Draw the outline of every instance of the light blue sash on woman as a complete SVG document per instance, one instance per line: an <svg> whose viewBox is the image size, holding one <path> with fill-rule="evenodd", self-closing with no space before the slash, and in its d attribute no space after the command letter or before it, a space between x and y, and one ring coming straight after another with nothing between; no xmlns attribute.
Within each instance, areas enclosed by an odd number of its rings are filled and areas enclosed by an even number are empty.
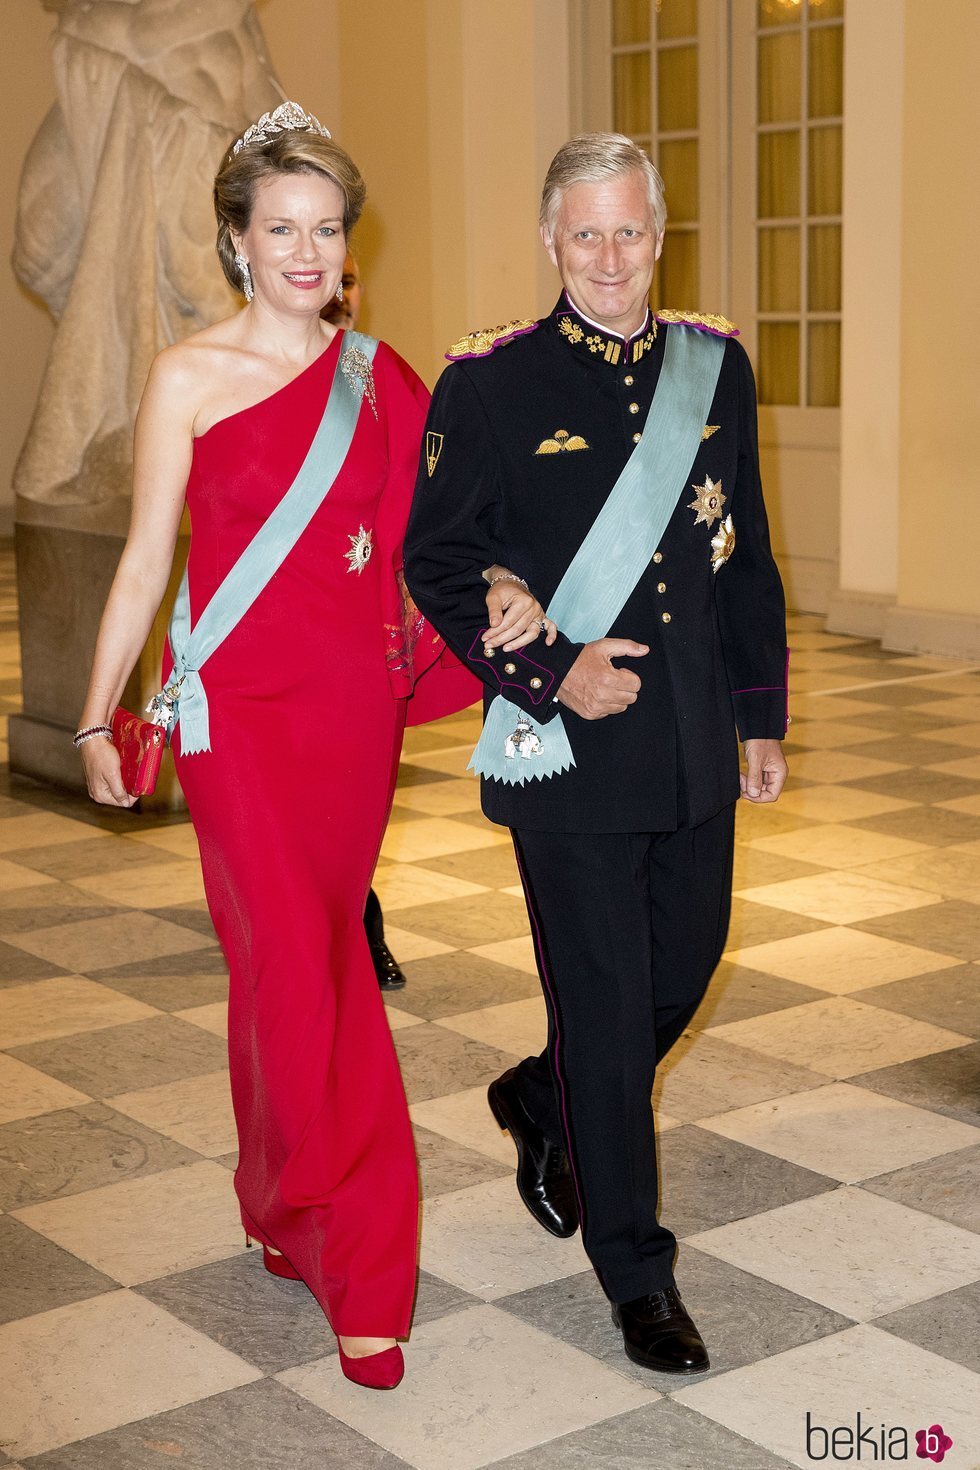
<svg viewBox="0 0 980 1470"><path fill-rule="evenodd" d="M365 389L364 364L351 356L352 350L372 362L379 342L355 331L346 333L322 419L295 480L221 583L191 630L188 576L185 568L169 626L169 637L174 666L162 695L156 696L149 709L158 713L172 707L171 725L180 720L182 754L210 751L208 702L200 671L205 662L240 621L290 553L332 487L350 449Z"/></svg>
<svg viewBox="0 0 980 1470"><path fill-rule="evenodd" d="M725 349L725 340L688 326L672 323L667 329L665 355L654 398L640 439L556 590L546 612L572 642L590 642L605 636L646 570L673 513L682 486L694 462L713 399ZM540 729L541 750L527 758L507 758L504 747L523 711L499 694L492 703L468 768L485 777L513 785L558 774L576 764L560 714Z"/></svg>

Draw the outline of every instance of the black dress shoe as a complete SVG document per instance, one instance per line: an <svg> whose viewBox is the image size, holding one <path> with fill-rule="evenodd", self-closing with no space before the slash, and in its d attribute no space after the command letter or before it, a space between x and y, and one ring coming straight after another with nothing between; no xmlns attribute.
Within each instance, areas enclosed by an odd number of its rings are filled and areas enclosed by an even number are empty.
<svg viewBox="0 0 980 1470"><path fill-rule="evenodd" d="M543 1228L558 1238L569 1238L579 1226L579 1210L567 1154L564 1148L549 1141L530 1117L522 1104L514 1078L514 1069L510 1069L488 1087L488 1103L500 1128L509 1132L516 1147L518 1158L516 1181L519 1194L529 1211Z"/></svg>
<svg viewBox="0 0 980 1470"><path fill-rule="evenodd" d="M612 1307L613 1323L622 1330L626 1356L638 1365L661 1372L687 1374L703 1371L709 1367L708 1354L699 1332L683 1304L676 1288L672 1287Z"/></svg>
<svg viewBox="0 0 980 1470"><path fill-rule="evenodd" d="M381 941L371 942L369 946L378 983L382 991L402 990L406 985L406 978L385 942Z"/></svg>

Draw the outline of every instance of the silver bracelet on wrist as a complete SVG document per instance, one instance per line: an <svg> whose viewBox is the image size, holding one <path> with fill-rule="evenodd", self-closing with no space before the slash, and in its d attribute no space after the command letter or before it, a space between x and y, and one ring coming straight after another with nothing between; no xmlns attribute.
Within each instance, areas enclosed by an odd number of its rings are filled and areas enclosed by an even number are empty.
<svg viewBox="0 0 980 1470"><path fill-rule="evenodd" d="M492 588L497 582L506 580L514 582L518 584L526 590L529 590L527 582L523 578L511 573L501 573L493 577L488 585Z"/></svg>
<svg viewBox="0 0 980 1470"><path fill-rule="evenodd" d="M110 726L104 725L99 725L81 729L73 736L72 743L76 750L82 745L94 739L102 737L112 740L112 730Z"/></svg>

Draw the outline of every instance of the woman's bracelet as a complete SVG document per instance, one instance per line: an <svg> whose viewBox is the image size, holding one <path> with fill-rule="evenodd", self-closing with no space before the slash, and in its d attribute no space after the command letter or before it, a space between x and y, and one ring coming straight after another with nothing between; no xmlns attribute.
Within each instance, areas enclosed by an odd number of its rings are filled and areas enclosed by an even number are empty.
<svg viewBox="0 0 980 1470"><path fill-rule="evenodd" d="M523 578L511 573L499 573L490 580L489 586L492 588L497 582L504 581L511 581L517 583L526 590L529 590L527 582Z"/></svg>
<svg viewBox="0 0 980 1470"><path fill-rule="evenodd" d="M104 737L112 741L112 728L107 725L98 725L81 729L73 736L72 743L76 749L85 743L96 738Z"/></svg>

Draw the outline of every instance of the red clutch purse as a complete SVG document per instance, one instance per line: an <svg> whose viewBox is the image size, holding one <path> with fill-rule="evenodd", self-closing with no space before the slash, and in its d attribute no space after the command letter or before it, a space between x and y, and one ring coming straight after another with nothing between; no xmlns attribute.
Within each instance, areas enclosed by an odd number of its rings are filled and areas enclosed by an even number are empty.
<svg viewBox="0 0 980 1470"><path fill-rule="evenodd" d="M120 707L114 713L111 724L113 743L120 756L122 781L130 795L139 796L150 794L154 791L161 763L165 741L165 731L160 727Z"/></svg>

